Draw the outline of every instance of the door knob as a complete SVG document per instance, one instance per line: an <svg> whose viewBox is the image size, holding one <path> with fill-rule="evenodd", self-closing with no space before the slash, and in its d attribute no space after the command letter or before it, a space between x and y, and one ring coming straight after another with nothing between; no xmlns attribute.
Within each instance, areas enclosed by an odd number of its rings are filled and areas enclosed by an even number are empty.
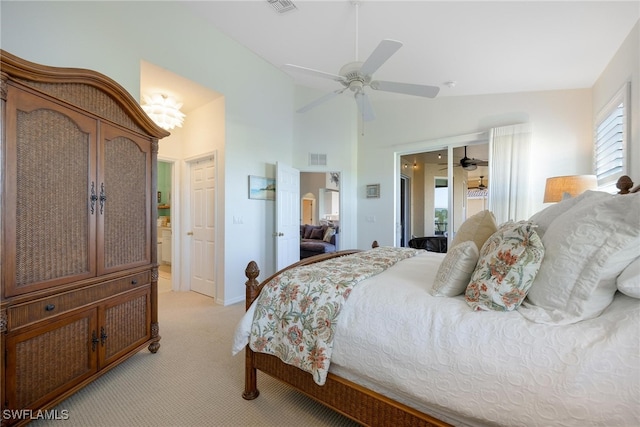
<svg viewBox="0 0 640 427"><path fill-rule="evenodd" d="M278 234L279 238L280 237L284 236L284 233L280 232Z"/></svg>
<svg viewBox="0 0 640 427"><path fill-rule="evenodd" d="M192 236L194 234L191 230L190 232L187 232L188 237L189 236Z"/></svg>

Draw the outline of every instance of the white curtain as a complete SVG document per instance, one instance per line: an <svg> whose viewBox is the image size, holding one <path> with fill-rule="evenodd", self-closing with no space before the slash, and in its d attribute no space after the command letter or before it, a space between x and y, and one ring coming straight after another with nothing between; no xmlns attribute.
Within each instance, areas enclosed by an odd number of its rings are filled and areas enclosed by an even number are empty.
<svg viewBox="0 0 640 427"><path fill-rule="evenodd" d="M530 194L529 190L530 172L531 125L527 123L494 128L490 131L490 173L488 209L493 212L499 225L509 220L516 221L526 219L531 215L530 208Z"/></svg>

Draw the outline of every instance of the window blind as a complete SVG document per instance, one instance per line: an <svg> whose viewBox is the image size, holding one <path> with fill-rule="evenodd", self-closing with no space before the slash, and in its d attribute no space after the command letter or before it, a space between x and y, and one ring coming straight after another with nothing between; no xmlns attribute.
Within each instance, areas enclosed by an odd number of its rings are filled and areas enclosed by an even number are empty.
<svg viewBox="0 0 640 427"><path fill-rule="evenodd" d="M596 121L594 155L594 172L597 178L599 189L607 191L615 191L615 184L618 178L626 173L626 149L625 151L627 132L626 133L627 114L625 90L626 84L598 116L598 121Z"/></svg>

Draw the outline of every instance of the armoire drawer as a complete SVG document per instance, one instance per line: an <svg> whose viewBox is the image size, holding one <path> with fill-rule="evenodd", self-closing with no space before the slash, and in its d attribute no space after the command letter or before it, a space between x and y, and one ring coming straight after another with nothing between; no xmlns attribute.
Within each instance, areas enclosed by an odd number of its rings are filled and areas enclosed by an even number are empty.
<svg viewBox="0 0 640 427"><path fill-rule="evenodd" d="M8 330L11 331L59 314L78 308L129 290L138 288L150 283L150 271L136 274L82 288L10 307L7 309Z"/></svg>

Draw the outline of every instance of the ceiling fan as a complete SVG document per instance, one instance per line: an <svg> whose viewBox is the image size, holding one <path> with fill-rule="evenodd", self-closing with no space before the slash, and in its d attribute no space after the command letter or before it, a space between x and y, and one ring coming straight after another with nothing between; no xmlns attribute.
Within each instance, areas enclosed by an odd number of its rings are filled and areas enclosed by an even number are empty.
<svg viewBox="0 0 640 427"><path fill-rule="evenodd" d="M476 187L467 187L470 189L474 189L483 190L487 188L483 181L484 176L480 176L480 182L478 186Z"/></svg>
<svg viewBox="0 0 640 427"><path fill-rule="evenodd" d="M356 61L345 64L340 70L339 75L291 64L285 64L283 67L317 77L330 79L340 83L342 87L313 101L297 110L301 114L343 93L348 89L353 92L360 113L364 121L370 121L376 119L370 100L365 92L365 88L382 91L432 98L436 96L441 88L437 86L431 86L389 81L373 80L373 74L402 46L401 42L388 39L383 39L376 48L364 62L358 61L358 19L359 1L353 1L356 11Z"/></svg>
<svg viewBox="0 0 640 427"><path fill-rule="evenodd" d="M467 157L467 145L464 148L464 157L461 158L458 164L454 165L455 168L459 166L468 171L476 170L478 166L488 166L488 161L472 158Z"/></svg>
<svg viewBox="0 0 640 427"><path fill-rule="evenodd" d="M465 152L464 156L460 161L460 165L463 169L468 170L468 171L477 169L477 166L488 166L488 161L484 160L481 160L473 158L468 158L467 155L467 148L466 145L464 148Z"/></svg>

